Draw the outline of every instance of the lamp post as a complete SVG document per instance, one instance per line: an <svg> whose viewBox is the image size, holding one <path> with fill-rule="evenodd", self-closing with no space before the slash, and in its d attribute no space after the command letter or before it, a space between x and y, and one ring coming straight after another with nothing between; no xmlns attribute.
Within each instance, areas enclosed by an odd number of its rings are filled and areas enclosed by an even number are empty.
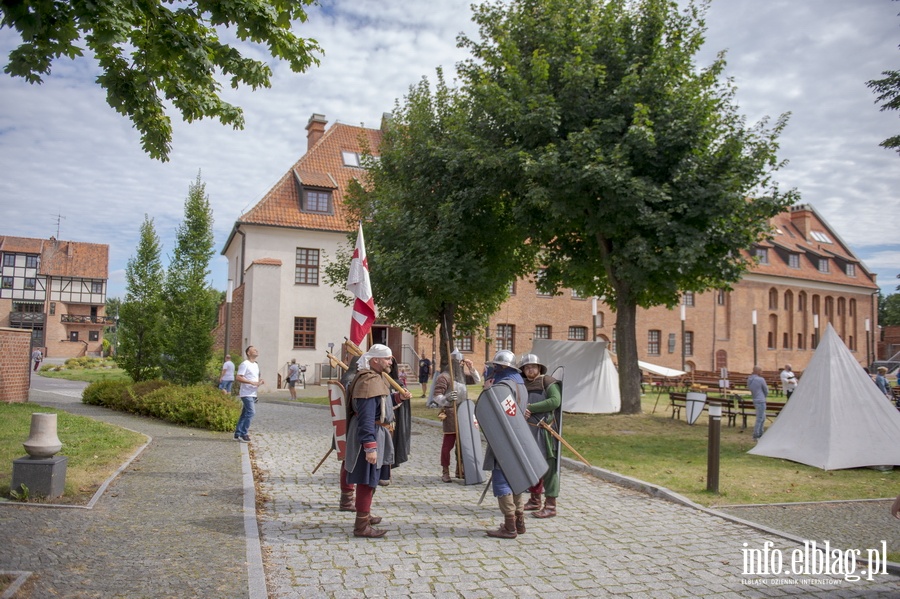
<svg viewBox="0 0 900 599"><path fill-rule="evenodd" d="M757 310L753 310L752 313L753 340L753 366L755 367L758 363L757 340Z"/></svg>
<svg viewBox="0 0 900 599"><path fill-rule="evenodd" d="M708 414L709 418L708 441L707 491L718 494L719 490L720 437L721 426L722 406L720 402L716 400L708 400Z"/></svg>
<svg viewBox="0 0 900 599"><path fill-rule="evenodd" d="M225 321L224 355L228 355L230 352L229 348L230 340L231 318L231 312L233 289L233 280L229 278L226 294Z"/></svg>
<svg viewBox="0 0 900 599"><path fill-rule="evenodd" d="M682 303L680 311L681 329L681 370L686 372L686 361L685 330L686 312L686 308L684 303Z"/></svg>
<svg viewBox="0 0 900 599"><path fill-rule="evenodd" d="M597 303L598 299L596 296L592 298L592 312L593 334L593 341L597 341L597 323L598 307Z"/></svg>
<svg viewBox="0 0 900 599"><path fill-rule="evenodd" d="M818 314L813 314L814 332L814 340L813 349L816 349L819 341L819 318Z"/></svg>
<svg viewBox="0 0 900 599"><path fill-rule="evenodd" d="M870 319L866 317L865 321L866 343L866 368L871 366L870 341Z"/></svg>
<svg viewBox="0 0 900 599"><path fill-rule="evenodd" d="M113 352L116 359L118 355L118 333L119 311L119 307L117 303L116 307L116 311L114 319L114 331Z"/></svg>

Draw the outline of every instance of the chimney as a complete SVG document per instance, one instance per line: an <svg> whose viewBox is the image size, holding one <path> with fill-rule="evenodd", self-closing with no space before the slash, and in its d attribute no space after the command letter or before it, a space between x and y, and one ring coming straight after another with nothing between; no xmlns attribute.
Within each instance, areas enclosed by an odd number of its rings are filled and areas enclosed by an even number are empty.
<svg viewBox="0 0 900 599"><path fill-rule="evenodd" d="M812 213L810 207L806 204L799 204L791 207L791 222L794 227L798 229L804 239L808 240L810 236L810 225L812 218Z"/></svg>
<svg viewBox="0 0 900 599"><path fill-rule="evenodd" d="M307 151L309 151L324 134L327 121L324 115L314 113L310 118L306 128L308 132L308 142Z"/></svg>

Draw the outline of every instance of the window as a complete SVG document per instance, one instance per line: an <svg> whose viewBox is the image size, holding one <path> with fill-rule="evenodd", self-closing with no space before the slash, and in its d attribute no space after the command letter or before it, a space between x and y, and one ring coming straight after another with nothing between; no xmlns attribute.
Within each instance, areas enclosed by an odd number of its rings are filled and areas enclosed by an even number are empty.
<svg viewBox="0 0 900 599"><path fill-rule="evenodd" d="M683 305L690 307L692 307L695 305L694 292L688 291L683 293Z"/></svg>
<svg viewBox="0 0 900 599"><path fill-rule="evenodd" d="M685 331L684 346L685 351L685 355L689 356L693 356L693 331Z"/></svg>
<svg viewBox="0 0 900 599"><path fill-rule="evenodd" d="M305 190L302 209L306 212L331 213L331 192L327 191Z"/></svg>
<svg viewBox="0 0 900 599"><path fill-rule="evenodd" d="M0 285L4 289L12 289L13 287L13 277L9 276L3 276L2 279L2 285Z"/></svg>
<svg viewBox="0 0 900 599"><path fill-rule="evenodd" d="M661 332L658 330L648 330L648 354L656 356L660 355L660 340Z"/></svg>
<svg viewBox="0 0 900 599"><path fill-rule="evenodd" d="M574 289L572 289L571 294L572 298L575 299L585 299L583 295L578 291Z"/></svg>
<svg viewBox="0 0 900 599"><path fill-rule="evenodd" d="M791 253L788 258L788 264L790 268L799 269L800 267L800 258L799 254Z"/></svg>
<svg viewBox="0 0 900 599"><path fill-rule="evenodd" d="M596 316L596 326L600 328L604 328L604 313L602 312L598 312Z"/></svg>
<svg viewBox="0 0 900 599"><path fill-rule="evenodd" d="M497 324L497 330L496 349L497 351L505 349L514 352L514 342L515 326L508 324Z"/></svg>
<svg viewBox="0 0 900 599"><path fill-rule="evenodd" d="M36 289L36 279L34 278L25 278L24 281L24 289L28 290L32 290Z"/></svg>
<svg viewBox="0 0 900 599"><path fill-rule="evenodd" d="M26 268L37 268L38 264L38 256L34 255L28 255L25 259L25 264Z"/></svg>
<svg viewBox="0 0 900 599"><path fill-rule="evenodd" d="M587 327L579 326L570 326L568 332L568 339L575 341L583 341L587 340Z"/></svg>
<svg viewBox="0 0 900 599"><path fill-rule="evenodd" d="M461 335L456 337L455 341L456 345L456 348L463 352L473 352L473 339L471 335Z"/></svg>
<svg viewBox="0 0 900 599"><path fill-rule="evenodd" d="M845 274L850 277L855 277L856 275L856 269L855 264L853 264L847 263L845 269Z"/></svg>
<svg viewBox="0 0 900 599"><path fill-rule="evenodd" d="M360 158L358 153L354 152L346 151L341 151L344 166L360 167Z"/></svg>
<svg viewBox="0 0 900 599"><path fill-rule="evenodd" d="M511 295L515 295L516 293L516 281L512 281L514 282L511 282L508 288L508 294Z"/></svg>
<svg viewBox="0 0 900 599"><path fill-rule="evenodd" d="M676 337L675 333L670 333L668 336L668 353L674 353L676 348Z"/></svg>
<svg viewBox="0 0 900 599"><path fill-rule="evenodd" d="M103 293L103 281L91 281L91 292L95 294L99 294Z"/></svg>
<svg viewBox="0 0 900 599"><path fill-rule="evenodd" d="M772 288L769 293L769 310L778 310L778 305L779 295L776 289Z"/></svg>
<svg viewBox="0 0 900 599"><path fill-rule="evenodd" d="M759 264L769 264L768 255L768 248L761 248L757 247L754 251L756 257L759 258Z"/></svg>
<svg viewBox="0 0 900 599"><path fill-rule="evenodd" d="M810 231L810 236L817 241L824 243L832 244L832 242L828 235L822 232L816 231Z"/></svg>
<svg viewBox="0 0 900 599"><path fill-rule="evenodd" d="M316 347L315 339L316 327L316 318L298 317L294 317L294 349L300 348L313 349Z"/></svg>
<svg viewBox="0 0 900 599"><path fill-rule="evenodd" d="M806 312L806 292L799 292L797 304L799 312Z"/></svg>
<svg viewBox="0 0 900 599"><path fill-rule="evenodd" d="M319 249L297 248L296 253L295 276L295 284L318 285L319 263Z"/></svg>
<svg viewBox="0 0 900 599"><path fill-rule="evenodd" d="M540 290L540 286L546 275L546 269L539 269L536 274L535 278L535 282L537 289L537 295L540 297L550 297L553 295L551 293Z"/></svg>
<svg viewBox="0 0 900 599"><path fill-rule="evenodd" d="M89 331L89 341L99 341L99 331Z"/></svg>
<svg viewBox="0 0 900 599"><path fill-rule="evenodd" d="M723 306L726 304L726 294L725 290L719 290L717 294L717 304Z"/></svg>
<svg viewBox="0 0 900 599"><path fill-rule="evenodd" d="M11 267L15 266L15 254L5 253L3 256L3 267Z"/></svg>
<svg viewBox="0 0 900 599"><path fill-rule="evenodd" d="M534 339L551 339L551 325L536 325L535 330Z"/></svg>
<svg viewBox="0 0 900 599"><path fill-rule="evenodd" d="M55 315L56 311L56 302L50 302L50 316Z"/></svg>
<svg viewBox="0 0 900 599"><path fill-rule="evenodd" d="M823 273L829 273L829 262L827 258L818 258L818 270Z"/></svg>

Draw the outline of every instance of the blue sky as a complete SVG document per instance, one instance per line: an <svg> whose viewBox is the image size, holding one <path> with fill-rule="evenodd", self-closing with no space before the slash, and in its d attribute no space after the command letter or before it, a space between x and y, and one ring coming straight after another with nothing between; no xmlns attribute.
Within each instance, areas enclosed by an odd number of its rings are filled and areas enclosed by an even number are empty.
<svg viewBox="0 0 900 599"><path fill-rule="evenodd" d="M225 97L245 108L246 128L239 132L213 121L175 122L171 162L162 164L144 154L131 123L107 106L103 91L93 82L97 72L92 59L58 60L43 85L36 87L0 74L0 214L2 234L45 238L58 233L62 239L110 244L110 296L124 295L124 267L135 250L144 213L152 217L168 257L190 184L200 172L214 211L216 248L211 283L225 289L225 261L219 254L236 218L253 206L306 150L306 123L312 113L322 113L329 120L375 127L407 89L441 65L451 81L454 64L466 56L455 44L460 31L475 36L468 0L387 2L380 0L338 0L310 9L310 21L297 27L298 34L315 38L325 50L320 67L295 75L285 65L274 63L273 88L254 92L225 88ZM790 161L777 177L784 188L798 188L803 202L812 204L879 280L886 294L900 285L900 239L894 223L900 216L900 155L877 146L885 138L900 132L900 113L880 112L865 81L879 77L882 70L900 68L900 3L879 0L715 0L707 16L707 43L698 57L698 66L708 64L719 50L727 50L728 73L738 87L737 102L748 123L789 112L793 114L781 140L780 157ZM10 30L0 30L0 55L4 60L18 40Z"/></svg>

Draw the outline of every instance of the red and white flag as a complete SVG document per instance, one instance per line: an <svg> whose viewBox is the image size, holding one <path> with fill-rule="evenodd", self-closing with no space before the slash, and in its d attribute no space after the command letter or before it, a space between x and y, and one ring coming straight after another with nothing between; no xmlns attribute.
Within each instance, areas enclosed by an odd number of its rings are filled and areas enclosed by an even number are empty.
<svg viewBox="0 0 900 599"><path fill-rule="evenodd" d="M347 288L356 298L353 305L350 333L350 340L357 345L360 345L372 326L376 318L376 313L369 275L362 225L360 224L356 245L350 265Z"/></svg>

